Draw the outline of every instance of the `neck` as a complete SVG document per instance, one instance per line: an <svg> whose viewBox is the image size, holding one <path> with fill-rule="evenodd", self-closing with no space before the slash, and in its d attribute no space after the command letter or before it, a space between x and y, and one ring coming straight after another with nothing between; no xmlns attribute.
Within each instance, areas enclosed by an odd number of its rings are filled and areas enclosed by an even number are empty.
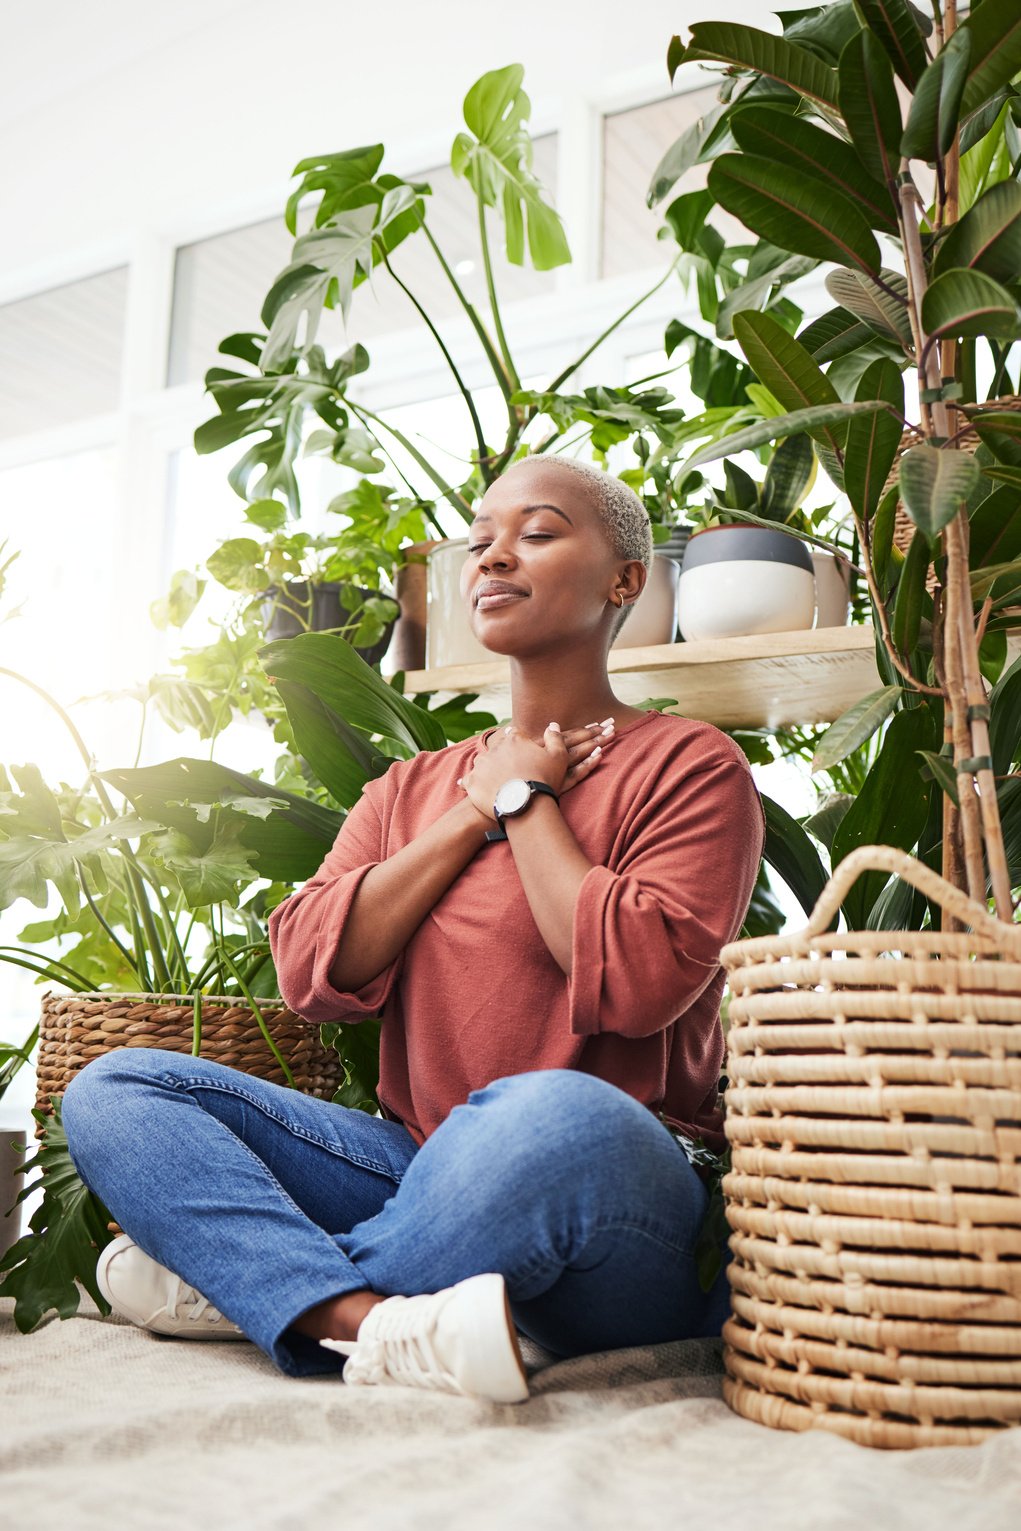
<svg viewBox="0 0 1021 1531"><path fill-rule="evenodd" d="M606 654L601 648L595 655L590 645L580 650L567 649L522 657L511 655L511 717L514 725L529 737L540 741L550 721L558 722L563 730L581 727L630 710L613 693L606 670Z"/></svg>

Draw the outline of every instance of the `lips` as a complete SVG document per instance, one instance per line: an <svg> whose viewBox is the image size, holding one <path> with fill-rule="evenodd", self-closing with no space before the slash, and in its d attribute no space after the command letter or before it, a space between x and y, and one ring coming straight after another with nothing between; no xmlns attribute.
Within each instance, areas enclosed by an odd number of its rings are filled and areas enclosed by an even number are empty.
<svg viewBox="0 0 1021 1531"><path fill-rule="evenodd" d="M483 610L511 603L514 599L527 597L527 592L520 588L504 581L486 580L479 586L475 599L477 609Z"/></svg>

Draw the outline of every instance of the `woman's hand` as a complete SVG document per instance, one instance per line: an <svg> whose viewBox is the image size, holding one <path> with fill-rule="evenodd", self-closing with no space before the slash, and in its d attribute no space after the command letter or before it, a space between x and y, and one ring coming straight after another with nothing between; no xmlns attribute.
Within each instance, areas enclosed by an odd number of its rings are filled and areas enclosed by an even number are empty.
<svg viewBox="0 0 1021 1531"><path fill-rule="evenodd" d="M587 776L602 758L602 745L613 736L613 724L598 723L561 733L554 724L547 728L542 743L536 743L511 724L491 735L487 748L476 753L469 771L457 781L476 808L494 823L493 804L498 788L507 780L515 777L545 782L560 796Z"/></svg>

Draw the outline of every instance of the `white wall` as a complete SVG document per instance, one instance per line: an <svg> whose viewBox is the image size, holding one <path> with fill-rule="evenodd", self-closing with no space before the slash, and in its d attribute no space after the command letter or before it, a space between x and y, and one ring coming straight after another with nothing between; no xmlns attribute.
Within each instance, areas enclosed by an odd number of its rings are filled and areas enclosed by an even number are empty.
<svg viewBox="0 0 1021 1531"><path fill-rule="evenodd" d="M4 88L0 101L0 302L129 257L145 230L181 242L280 211L295 161L304 156L384 140L393 166L410 171L450 148L465 91L482 72L514 61L524 63L535 128L551 127L580 102L623 105L670 89L665 60L670 36L691 18L740 19L776 30L776 22L748 0L712 0L688 13L673 0L520 0L512 6L473 0L392 0L356 6L341 0L248 0L182 0L141 7L136 0L51 0L47 6L12 9L6 14Z"/></svg>

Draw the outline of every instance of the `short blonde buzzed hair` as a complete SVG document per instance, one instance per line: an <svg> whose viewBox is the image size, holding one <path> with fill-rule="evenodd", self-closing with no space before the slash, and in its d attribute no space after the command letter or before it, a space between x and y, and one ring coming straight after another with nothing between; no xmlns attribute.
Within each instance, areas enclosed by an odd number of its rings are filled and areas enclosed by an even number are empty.
<svg viewBox="0 0 1021 1531"><path fill-rule="evenodd" d="M605 528L614 553L624 561L635 560L642 562L647 572L652 568L653 542L649 515L636 493L620 479L595 465L565 456L545 457L541 459L544 466L558 467L584 480L590 491L590 500ZM633 603L628 603L615 615L609 641L614 641L631 612ZM525 462L534 460L524 457Z"/></svg>

